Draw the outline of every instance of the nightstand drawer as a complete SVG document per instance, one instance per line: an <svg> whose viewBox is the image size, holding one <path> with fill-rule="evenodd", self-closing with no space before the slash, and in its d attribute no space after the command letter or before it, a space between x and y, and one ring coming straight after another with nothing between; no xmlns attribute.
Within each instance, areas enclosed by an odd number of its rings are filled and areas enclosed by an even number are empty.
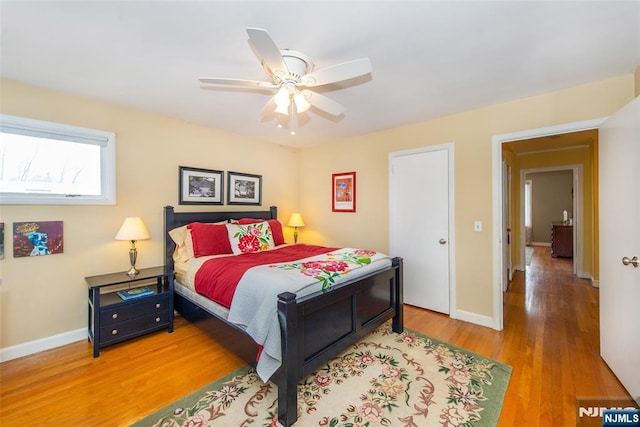
<svg viewBox="0 0 640 427"><path fill-rule="evenodd" d="M102 326L100 330L100 344L104 345L125 339L135 335L140 335L149 331L166 327L168 324L168 313L165 309L164 312L154 313L139 317L107 326Z"/></svg>
<svg viewBox="0 0 640 427"><path fill-rule="evenodd" d="M103 307L100 311L100 320L101 326L105 327L139 317L155 313L160 314L166 314L168 309L169 295L165 294L155 296L141 297L140 302L130 302L126 304L119 304L112 306Z"/></svg>

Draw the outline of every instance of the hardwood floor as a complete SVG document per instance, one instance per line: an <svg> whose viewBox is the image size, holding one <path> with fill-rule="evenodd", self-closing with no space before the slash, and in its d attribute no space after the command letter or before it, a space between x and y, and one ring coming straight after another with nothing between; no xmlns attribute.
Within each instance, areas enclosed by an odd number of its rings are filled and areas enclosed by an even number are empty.
<svg viewBox="0 0 640 427"><path fill-rule="evenodd" d="M531 266L525 272L518 272L504 296L504 331L499 331L452 319L447 316L408 306L405 311L406 327L509 364L514 368L500 419L500 426L576 426L576 397L629 397L627 393L599 356L598 291L586 280L575 278L571 273L571 260L550 257L549 248L536 247ZM105 349L94 360L90 344L83 341L0 364L0 425L5 426L125 426L242 366L243 362L196 326L177 316L174 334L160 332Z"/></svg>

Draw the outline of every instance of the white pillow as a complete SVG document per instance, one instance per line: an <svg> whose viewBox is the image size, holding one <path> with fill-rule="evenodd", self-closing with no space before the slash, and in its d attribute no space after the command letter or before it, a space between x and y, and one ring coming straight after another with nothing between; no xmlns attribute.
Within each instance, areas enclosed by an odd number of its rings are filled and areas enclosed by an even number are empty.
<svg viewBox="0 0 640 427"><path fill-rule="evenodd" d="M275 247L271 229L267 221L243 225L237 224L226 224L231 248L234 254L254 253L268 250Z"/></svg>

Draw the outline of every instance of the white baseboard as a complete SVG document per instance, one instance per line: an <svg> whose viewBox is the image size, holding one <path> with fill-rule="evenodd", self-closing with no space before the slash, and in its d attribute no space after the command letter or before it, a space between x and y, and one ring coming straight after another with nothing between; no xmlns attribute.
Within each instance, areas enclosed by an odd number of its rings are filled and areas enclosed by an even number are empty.
<svg viewBox="0 0 640 427"><path fill-rule="evenodd" d="M551 245L551 243L549 242L533 242L529 244L532 246L539 246L550 247Z"/></svg>
<svg viewBox="0 0 640 427"><path fill-rule="evenodd" d="M0 350L0 362L3 362L26 356L82 340L87 340L87 328L82 328L80 329L48 337L25 343L1 349Z"/></svg>
<svg viewBox="0 0 640 427"><path fill-rule="evenodd" d="M591 285L596 288L599 288L599 280L594 280L596 279L591 278Z"/></svg>
<svg viewBox="0 0 640 427"><path fill-rule="evenodd" d="M479 325L491 328L496 329L494 320L492 317L466 311L462 310L456 310L454 314L450 316L456 319L465 321Z"/></svg>

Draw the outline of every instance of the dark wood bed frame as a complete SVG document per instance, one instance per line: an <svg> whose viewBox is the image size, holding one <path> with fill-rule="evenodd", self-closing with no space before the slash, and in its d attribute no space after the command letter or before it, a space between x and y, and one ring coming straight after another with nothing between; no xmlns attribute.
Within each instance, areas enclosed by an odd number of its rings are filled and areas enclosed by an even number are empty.
<svg viewBox="0 0 640 427"><path fill-rule="evenodd" d="M285 427L291 426L297 419L297 386L298 382L391 318L392 330L397 333L403 332L403 305L402 258L392 258L392 267L333 287L330 291L320 292L300 298L288 291L278 295L278 318L281 326L282 346L282 365L271 379L278 387L278 419ZM174 307L185 319L202 324L214 336L249 363L255 365L258 346L244 331L180 295L174 292ZM175 245L167 231L192 222L216 222L231 219L250 218L277 219L277 209L274 205L267 211L221 212L175 212L173 206L165 206L164 211L165 251L165 265L173 271L173 254Z"/></svg>

